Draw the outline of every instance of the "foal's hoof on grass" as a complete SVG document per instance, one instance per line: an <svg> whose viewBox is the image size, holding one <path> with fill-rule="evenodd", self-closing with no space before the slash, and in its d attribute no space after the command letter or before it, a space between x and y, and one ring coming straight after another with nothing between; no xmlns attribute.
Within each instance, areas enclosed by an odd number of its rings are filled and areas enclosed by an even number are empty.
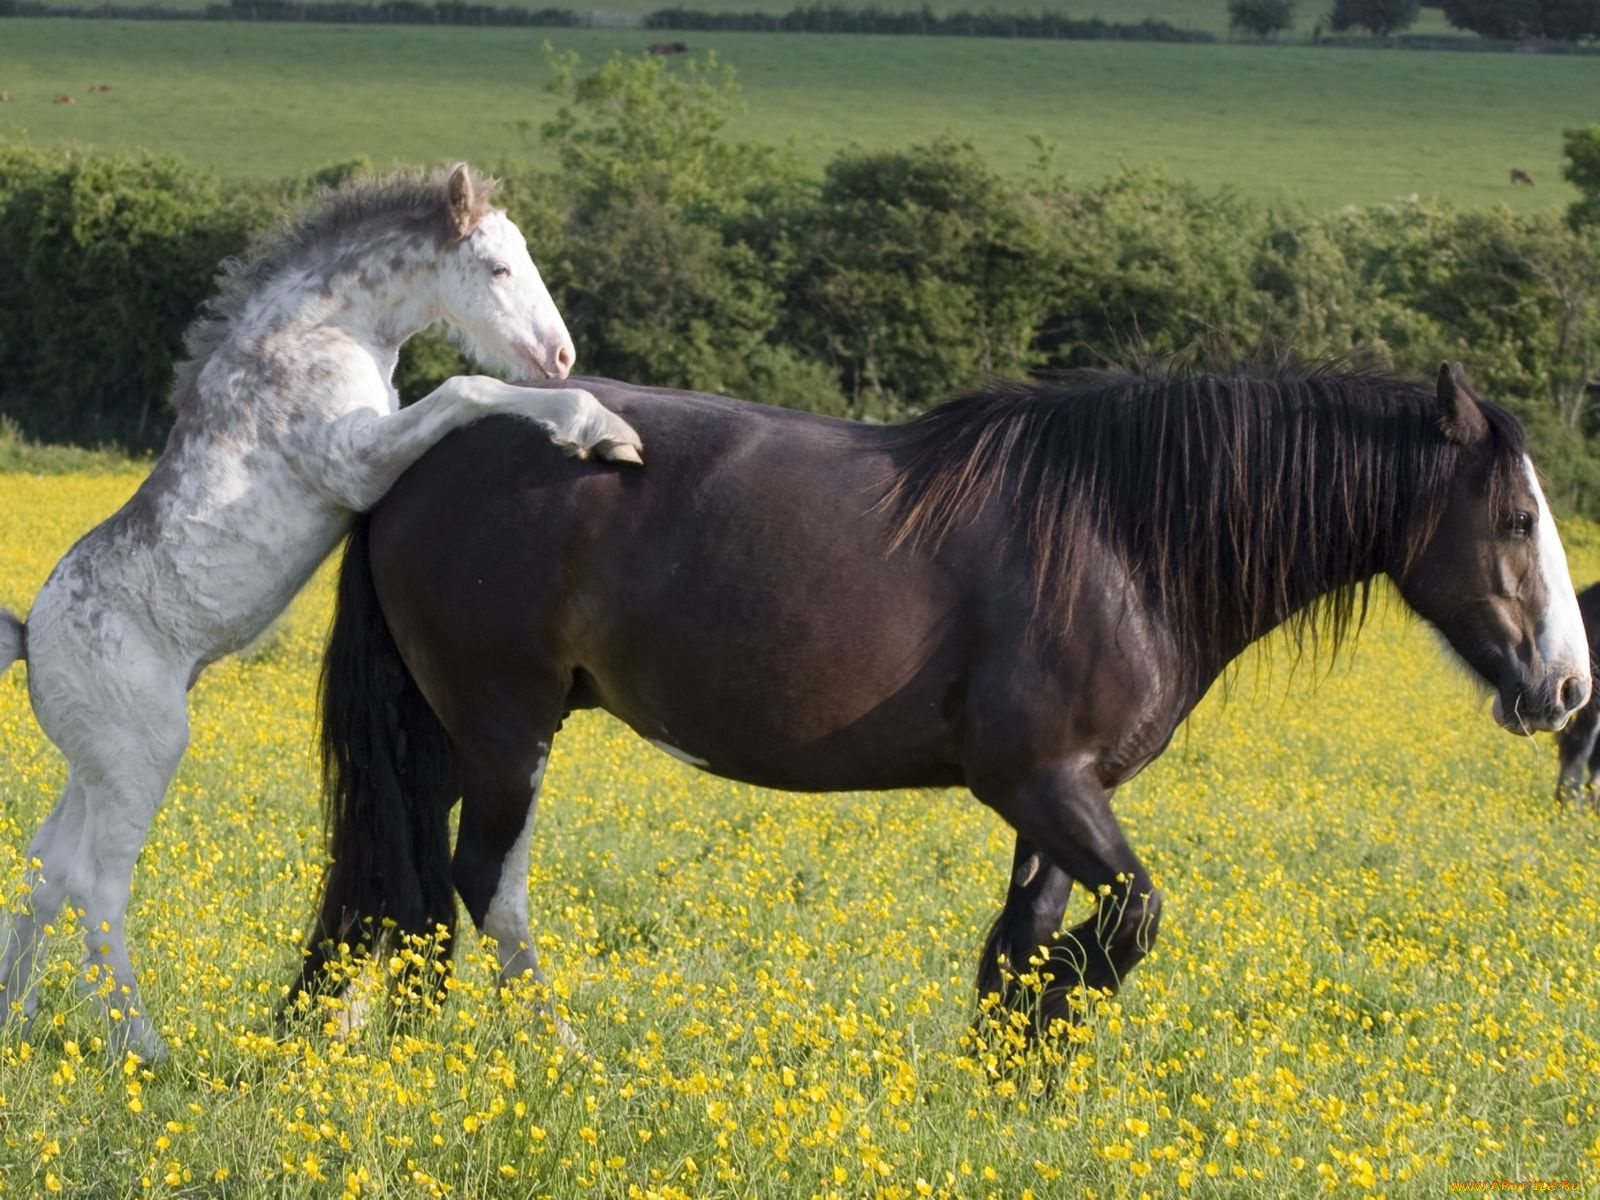
<svg viewBox="0 0 1600 1200"><path fill-rule="evenodd" d="M120 1068L125 1064L130 1053L136 1056L141 1067L149 1069L160 1067L169 1060L170 1054L164 1042L154 1030L147 1027L125 1036L114 1036L108 1041L106 1049L110 1065Z"/></svg>

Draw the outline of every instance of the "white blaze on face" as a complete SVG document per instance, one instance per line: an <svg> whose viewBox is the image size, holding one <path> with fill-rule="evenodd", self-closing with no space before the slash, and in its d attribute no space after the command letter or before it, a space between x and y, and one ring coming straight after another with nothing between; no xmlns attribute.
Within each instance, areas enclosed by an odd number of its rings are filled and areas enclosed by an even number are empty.
<svg viewBox="0 0 1600 1200"><path fill-rule="evenodd" d="M1548 606L1536 635L1536 646L1547 671L1564 669L1590 682L1589 648L1563 548L1547 503L1540 487L1531 460L1524 458L1527 483L1537 505L1535 540L1535 556L1548 599Z"/></svg>

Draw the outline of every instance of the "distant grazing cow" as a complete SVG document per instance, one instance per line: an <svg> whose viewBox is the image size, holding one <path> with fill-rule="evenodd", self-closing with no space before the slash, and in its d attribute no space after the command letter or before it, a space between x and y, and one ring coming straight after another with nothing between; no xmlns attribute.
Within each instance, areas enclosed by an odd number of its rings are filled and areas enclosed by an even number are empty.
<svg viewBox="0 0 1600 1200"><path fill-rule="evenodd" d="M71 105L76 103L75 99L71 95L63 94L56 94L52 103L58 104Z"/></svg>
<svg viewBox="0 0 1600 1200"><path fill-rule="evenodd" d="M109 93L112 89L112 85L106 84L95 84L89 90L93 93Z"/></svg>
<svg viewBox="0 0 1600 1200"><path fill-rule="evenodd" d="M0 91L0 102L9 102L11 99L11 94L7 91Z"/></svg>
<svg viewBox="0 0 1600 1200"><path fill-rule="evenodd" d="M1513 186L1520 183L1531 187L1535 186L1533 178L1529 172L1520 168L1512 168L1510 172L1510 184Z"/></svg>
<svg viewBox="0 0 1600 1200"><path fill-rule="evenodd" d="M671 55L685 53L688 49L687 44L683 42L658 42L649 45L648 52L653 55Z"/></svg>

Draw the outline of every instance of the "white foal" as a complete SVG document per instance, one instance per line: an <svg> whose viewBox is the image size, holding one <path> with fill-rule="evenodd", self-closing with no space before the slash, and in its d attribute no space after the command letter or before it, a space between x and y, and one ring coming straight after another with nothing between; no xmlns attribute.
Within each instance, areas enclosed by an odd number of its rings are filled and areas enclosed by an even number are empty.
<svg viewBox="0 0 1600 1200"><path fill-rule="evenodd" d="M188 740L186 693L205 666L244 647L278 615L347 530L354 514L373 505L407 467L450 430L489 414L509 414L532 420L573 453L639 463L638 437L582 389L529 389L480 376L455 378L403 411L390 381L400 346L411 334L438 320L452 327L471 357L520 381L566 377L574 360L571 340L514 223L487 203L486 186L460 165L447 175L359 183L334 194L317 212L246 261L226 264L219 294L190 329L175 389L176 422L166 449L148 479L119 511L83 537L55 567L24 624L0 611L0 669L26 657L32 703L40 725L69 761L65 791L28 848L30 903L11 920L0 959L0 1022L26 1021L33 1013L45 928L66 901L81 909L87 937L86 984L101 996L111 1022L110 1051L158 1059L164 1048L139 996L123 930L133 866Z"/></svg>

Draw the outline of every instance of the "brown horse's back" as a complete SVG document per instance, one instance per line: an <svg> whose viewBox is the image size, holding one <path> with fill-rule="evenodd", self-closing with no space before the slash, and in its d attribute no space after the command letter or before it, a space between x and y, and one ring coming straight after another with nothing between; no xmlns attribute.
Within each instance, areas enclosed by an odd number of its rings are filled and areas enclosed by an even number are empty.
<svg viewBox="0 0 1600 1200"><path fill-rule="evenodd" d="M941 629L972 596L929 555L889 546L890 522L880 505L893 453L884 430L724 399L584 381L645 438L647 465L639 471L563 458L534 427L496 418L452 435L400 481L373 519L373 574L390 626L425 695L454 737L468 739L514 704L534 731L572 707L603 706L660 746L720 773L770 786L814 789L959 782L954 717L965 657ZM486 694L469 686L492 677L512 680L516 694ZM516 671L459 670L461 663L509 663Z"/></svg>

